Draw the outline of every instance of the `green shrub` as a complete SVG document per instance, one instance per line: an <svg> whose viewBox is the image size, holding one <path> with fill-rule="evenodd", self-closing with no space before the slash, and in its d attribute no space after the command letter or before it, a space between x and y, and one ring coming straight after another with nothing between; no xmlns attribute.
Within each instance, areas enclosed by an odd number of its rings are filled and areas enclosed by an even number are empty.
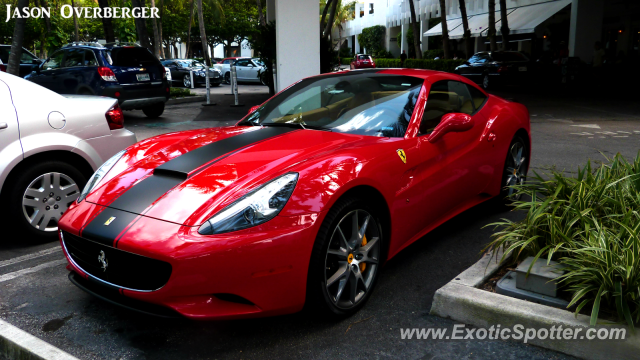
<svg viewBox="0 0 640 360"><path fill-rule="evenodd" d="M488 247L504 246L506 253L513 250L514 260L528 256L556 260L565 266L566 273L561 277L561 285L572 294L571 306L576 305L576 315L585 305L591 305L591 324L595 325L601 308L611 311L632 328L640 319L640 153L631 164L618 154L594 171L590 162L582 169L578 169L577 178L568 177L558 171L552 171L550 179L546 180L536 173L534 181L523 185L513 186L517 194L528 195L531 199L516 202L516 210L526 211L525 219L516 223L506 220L489 225L497 226L500 230L493 235L493 240Z"/></svg>
<svg viewBox="0 0 640 360"><path fill-rule="evenodd" d="M443 56L443 50L441 49L435 49L433 50L427 50L423 52L423 59L430 59L432 60L438 57L442 58Z"/></svg>
<svg viewBox="0 0 640 360"><path fill-rule="evenodd" d="M340 59L341 64L344 65L350 65L350 64L353 59L353 57L344 57Z"/></svg>
<svg viewBox="0 0 640 360"><path fill-rule="evenodd" d="M195 94L192 94L189 89L183 88L170 87L170 97L180 97L195 96Z"/></svg>
<svg viewBox="0 0 640 360"><path fill-rule="evenodd" d="M375 54L384 49L383 42L386 32L386 27L382 25L377 25L370 27L363 29L361 34L358 35L358 41L360 46L364 47L369 54Z"/></svg>
<svg viewBox="0 0 640 360"><path fill-rule="evenodd" d="M404 68L425 69L449 72L453 72L457 66L461 65L465 61L461 60L436 60L414 59L407 59L404 64ZM375 59L376 67L381 68L400 68L402 67L400 59Z"/></svg>
<svg viewBox="0 0 640 360"><path fill-rule="evenodd" d="M352 56L352 52L351 48L347 47L341 47L339 51L339 57L343 58L347 58L351 56Z"/></svg>

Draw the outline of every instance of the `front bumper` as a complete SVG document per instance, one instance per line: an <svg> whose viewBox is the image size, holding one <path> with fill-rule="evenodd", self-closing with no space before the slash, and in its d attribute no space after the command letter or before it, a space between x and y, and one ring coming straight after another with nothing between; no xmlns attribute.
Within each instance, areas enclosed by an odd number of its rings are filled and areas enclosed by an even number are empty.
<svg viewBox="0 0 640 360"><path fill-rule="evenodd" d="M170 98L170 87L167 80L160 81L142 84L135 84L113 85L105 88L100 95L114 98L118 100L120 107L124 110L128 110L141 109L147 106L159 103L164 103ZM115 96L117 92L119 96Z"/></svg>
<svg viewBox="0 0 640 360"><path fill-rule="evenodd" d="M116 244L119 250L170 263L173 271L165 285L154 291L138 291L111 285L92 276L71 260L62 240L61 244L69 262L68 269L76 274L74 283L85 290L109 301L134 310L165 316L172 313L195 319L226 319L267 316L291 313L301 310L305 302L307 273L311 251L317 233L318 213L291 217L278 216L272 220L259 226L232 233L210 236L199 235L196 229L145 217L136 220ZM59 224L60 229L77 236L85 221L92 218L103 207L83 201L66 212ZM109 268L127 265L110 262ZM95 258L98 265L98 253Z"/></svg>
<svg viewBox="0 0 640 360"><path fill-rule="evenodd" d="M194 78L195 84L206 84L206 79L205 77L197 76L194 75ZM223 80L222 76L221 76L217 78L210 77L210 84L216 85L214 84L220 84L224 81Z"/></svg>

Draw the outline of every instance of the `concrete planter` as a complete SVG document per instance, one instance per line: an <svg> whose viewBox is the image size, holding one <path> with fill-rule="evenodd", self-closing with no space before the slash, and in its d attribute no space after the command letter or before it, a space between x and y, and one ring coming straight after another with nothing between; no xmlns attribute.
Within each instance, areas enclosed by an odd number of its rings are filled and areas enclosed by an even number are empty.
<svg viewBox="0 0 640 360"><path fill-rule="evenodd" d="M600 340L596 338L590 341L583 336L589 328L589 317L579 314L576 318L573 312L546 306L478 289L478 287L494 274L500 266L495 260L489 261L490 255L485 255L482 259L436 292L432 303L431 314L451 319L480 328L487 328L500 325L502 329L520 324L526 328L538 329L543 328L549 329L553 326L565 328L584 328L578 337L570 340L532 339L528 343L585 359L640 359L640 334L634 334L625 326L618 324L596 326L595 329L608 328L625 329L625 340ZM502 254L498 254L498 260Z"/></svg>

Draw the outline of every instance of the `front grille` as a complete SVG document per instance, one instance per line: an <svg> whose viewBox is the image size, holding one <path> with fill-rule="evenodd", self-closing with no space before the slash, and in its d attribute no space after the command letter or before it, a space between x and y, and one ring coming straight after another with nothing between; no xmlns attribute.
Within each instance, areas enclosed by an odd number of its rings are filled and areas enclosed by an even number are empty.
<svg viewBox="0 0 640 360"><path fill-rule="evenodd" d="M172 268L169 263L124 251L89 240L71 234L67 232L62 232L64 245L68 253L77 266L87 273L97 278L115 286L138 291L151 291L159 289L167 283L171 274ZM108 264L105 270L101 258Z"/></svg>

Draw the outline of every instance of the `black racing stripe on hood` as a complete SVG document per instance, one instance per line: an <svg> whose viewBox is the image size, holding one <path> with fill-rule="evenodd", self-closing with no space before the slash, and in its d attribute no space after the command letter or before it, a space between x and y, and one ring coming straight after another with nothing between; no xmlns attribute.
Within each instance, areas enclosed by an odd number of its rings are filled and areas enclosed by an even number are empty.
<svg viewBox="0 0 640 360"><path fill-rule="evenodd" d="M133 213L107 207L92 220L82 231L81 236L87 239L92 240L101 244L112 247L114 246L114 241L139 215ZM114 219L107 224L107 222L113 217Z"/></svg>
<svg viewBox="0 0 640 360"><path fill-rule="evenodd" d="M179 177L179 178L186 179L189 173L210 161L219 157L233 152L257 142L265 140L269 138L287 133L299 129L282 127L269 127L267 128L234 136L203 146L171 160L163 164L154 170L154 174L160 174Z"/></svg>
<svg viewBox="0 0 640 360"><path fill-rule="evenodd" d="M203 146L173 159L155 169L153 175L148 177L134 185L122 194L98 215L86 225L82 232L82 237L110 246L115 246L118 237L138 216L143 214L151 205L169 191L187 179L189 173L214 159L222 160L223 156L230 154L254 143L258 142L293 131L298 130L294 128L270 127L237 135ZM115 218L110 224L105 225L111 217Z"/></svg>

